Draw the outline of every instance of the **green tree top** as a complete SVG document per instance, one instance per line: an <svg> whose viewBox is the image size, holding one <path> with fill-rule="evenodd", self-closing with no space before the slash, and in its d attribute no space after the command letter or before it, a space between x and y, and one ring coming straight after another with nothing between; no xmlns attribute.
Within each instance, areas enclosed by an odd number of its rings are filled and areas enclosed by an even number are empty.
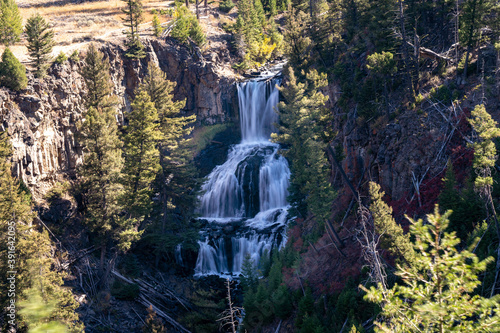
<svg viewBox="0 0 500 333"><path fill-rule="evenodd" d="M143 19L142 12L143 14L143 9L142 4L140 0L121 0L127 4L126 8L122 9L123 13L127 16L123 19L124 25L130 29L130 31L126 31L127 39L128 39L126 44L127 48L126 56L139 59L145 57L146 54L144 50L144 46L140 40L139 37L138 27L141 23Z"/></svg>
<svg viewBox="0 0 500 333"><path fill-rule="evenodd" d="M27 46L29 54L33 61L36 68L36 73L37 77L43 77L46 71L47 65L51 58L50 54L51 54L54 43L53 39L54 35L53 30L49 29L49 24L40 14L36 14L28 19L25 28L28 44Z"/></svg>
<svg viewBox="0 0 500 333"><path fill-rule="evenodd" d="M427 222L410 220L412 224L410 231L414 238L415 261L411 265L403 267L399 266L396 274L402 279L403 285L396 284L392 289L385 291L380 287L372 287L368 290L361 286L367 292L366 299L382 306L382 321L376 322L376 332L493 332L500 326L500 294L489 299L474 295L474 290L481 284L477 275L484 271L493 258L480 261L476 255L467 250L457 251L457 245L461 242L453 233L446 232L450 210L441 216L436 205L435 213L427 215Z"/></svg>
<svg viewBox="0 0 500 333"><path fill-rule="evenodd" d="M18 7L14 0L0 0L0 43L4 44L7 46L20 40L20 36L23 30L22 25L22 19L20 15Z"/></svg>
<svg viewBox="0 0 500 333"><path fill-rule="evenodd" d="M482 104L476 106L472 112L469 122L480 139L471 146L474 148L474 168L478 174L475 183L476 188L492 187L493 183L493 180L491 176L491 169L495 164L497 158L496 153L496 148L493 139L500 137L500 128L498 130L496 121L492 119Z"/></svg>
<svg viewBox="0 0 500 333"><path fill-rule="evenodd" d="M7 134L4 130L0 135L0 258L8 258L8 231L13 225L15 229L16 271L16 297L22 307L27 307L32 303L31 294L36 293L47 304L51 304L55 309L43 317L50 321L61 321L69 328L69 332L83 332L83 327L75 311L78 305L70 291L62 287L64 274L52 270L55 263L53 256L53 246L46 231L39 232L33 222L35 215L32 211L30 197L11 173L10 159L12 154ZM18 329L32 328L42 324L31 311L21 311L17 321ZM0 260L0 290L8 290L8 271L13 271L6 260ZM7 293L3 291L0 295L0 304L3 312L9 301Z"/></svg>
<svg viewBox="0 0 500 333"><path fill-rule="evenodd" d="M17 91L25 89L27 85L28 81L26 75L26 69L14 55L7 46L2 55L2 61L0 64L0 84L5 86L13 90Z"/></svg>
<svg viewBox="0 0 500 333"><path fill-rule="evenodd" d="M151 184L160 170L158 144L161 138L161 133L159 129L159 120L156 108L150 97L146 91L139 90L132 104L132 110L128 117L129 122L125 129L124 144L124 155L125 159L124 174L124 183L126 191L125 196L125 206L132 217L142 219L150 212L152 204L151 198L152 192Z"/></svg>
<svg viewBox="0 0 500 333"><path fill-rule="evenodd" d="M112 85L109 70L110 70L109 63L104 57L103 53L99 51L93 43L91 43L88 48L84 59L84 63L80 71L85 83L87 90L84 99L86 108L101 108L109 106L114 102L112 98L110 98L112 91Z"/></svg>
<svg viewBox="0 0 500 333"><path fill-rule="evenodd" d="M369 184L369 191L371 202L369 209L373 217L376 232L380 237L380 246L387 250L400 259L404 259L405 263L413 263L415 255L412 245L408 236L404 234L403 229L397 224L392 216L392 208L385 203L382 198L385 194L377 183L371 182Z"/></svg>
<svg viewBox="0 0 500 333"><path fill-rule="evenodd" d="M303 74L305 78L304 82L299 82L291 68L289 74L289 80L286 87L278 88L282 94L284 101L279 103L278 110L280 121L278 125L279 134L272 133L272 140L283 145L283 153L291 163L291 184L289 190L291 203L296 206L304 215L308 209L321 223L330 218L330 209L335 193L328 180L329 164L325 154L327 143L327 122L328 114L324 106L328 98L319 89L327 85L326 75L320 74L315 70Z"/></svg>

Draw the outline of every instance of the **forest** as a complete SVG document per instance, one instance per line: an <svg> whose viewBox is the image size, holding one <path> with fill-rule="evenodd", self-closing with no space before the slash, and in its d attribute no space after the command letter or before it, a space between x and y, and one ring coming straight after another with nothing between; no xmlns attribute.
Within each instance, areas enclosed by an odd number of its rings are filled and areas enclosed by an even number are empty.
<svg viewBox="0 0 500 333"><path fill-rule="evenodd" d="M500 3L492 0L243 0L196 1L123 0L0 1L0 313L0 332L307 332L500 332L500 222L496 211L500 205L500 127Z"/></svg>

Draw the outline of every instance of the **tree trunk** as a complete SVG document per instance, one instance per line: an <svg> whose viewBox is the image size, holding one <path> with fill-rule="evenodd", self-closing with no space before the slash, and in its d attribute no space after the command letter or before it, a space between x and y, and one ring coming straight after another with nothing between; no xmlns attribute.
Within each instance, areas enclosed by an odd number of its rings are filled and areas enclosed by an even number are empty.
<svg viewBox="0 0 500 333"><path fill-rule="evenodd" d="M189 8L189 0L185 0L185 4L186 8Z"/></svg>
<svg viewBox="0 0 500 333"><path fill-rule="evenodd" d="M104 270L104 264L106 253L106 243L104 239L102 242L101 240L101 247L100 262L99 267L98 274L100 278L103 276Z"/></svg>
<svg viewBox="0 0 500 333"><path fill-rule="evenodd" d="M462 82L466 82L467 73L468 69L468 64L471 48L472 50L473 38L474 28L476 16L477 0L473 0L472 17L472 19L469 31L468 38L467 48L465 61L463 74L462 77Z"/></svg>
<svg viewBox="0 0 500 333"><path fill-rule="evenodd" d="M199 22L199 0L196 0L195 7L196 5L196 17Z"/></svg>
<svg viewBox="0 0 500 333"><path fill-rule="evenodd" d="M405 29L404 18L404 13L403 0L398 0L399 6L399 20L402 38L403 46L403 60L405 68L406 74L407 72L406 79L406 84L410 89L410 91L414 96L413 91L413 86L412 82L411 73L409 66L408 59L409 61L409 55L407 45L407 38Z"/></svg>

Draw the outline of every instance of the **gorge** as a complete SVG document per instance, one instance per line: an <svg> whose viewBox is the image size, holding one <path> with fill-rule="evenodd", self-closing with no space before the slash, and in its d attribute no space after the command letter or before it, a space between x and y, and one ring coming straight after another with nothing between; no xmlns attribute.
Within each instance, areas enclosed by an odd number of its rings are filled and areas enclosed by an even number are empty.
<svg viewBox="0 0 500 333"><path fill-rule="evenodd" d="M274 129L273 124L278 120L275 111L279 98L279 92L276 86L280 81L274 79L270 80L262 79L238 84L238 93L242 141L230 148L227 161L223 164L218 166L209 174L203 187L198 212L204 225L201 234L204 239L198 242L200 247L195 269L195 275L225 274L236 275L240 273L244 259L248 254L257 266L261 257L270 254L273 249L284 243L287 215L287 200L290 172L287 160L278 154L279 145L270 142L270 135Z"/></svg>

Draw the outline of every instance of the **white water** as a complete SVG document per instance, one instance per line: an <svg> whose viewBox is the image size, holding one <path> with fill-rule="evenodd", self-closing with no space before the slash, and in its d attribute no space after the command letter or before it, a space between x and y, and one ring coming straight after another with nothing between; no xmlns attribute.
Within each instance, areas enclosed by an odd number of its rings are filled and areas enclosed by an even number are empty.
<svg viewBox="0 0 500 333"><path fill-rule="evenodd" d="M226 274L239 275L244 258L248 253L257 265L261 257L283 242L287 217L287 201L290 172L286 159L276 153L279 146L270 142L270 136L274 129L273 125L277 120L277 115L274 110L279 100L279 93L275 82L250 81L238 85L238 92L242 138L242 142L232 147L224 164L218 166L211 172L202 188L203 194L200 198L200 206L198 210L202 220L207 220L210 226L201 232L205 239L199 242L200 248L195 269L195 275ZM225 233L224 224L230 225L234 223L236 231L231 228ZM213 230L220 230L214 234Z"/></svg>

